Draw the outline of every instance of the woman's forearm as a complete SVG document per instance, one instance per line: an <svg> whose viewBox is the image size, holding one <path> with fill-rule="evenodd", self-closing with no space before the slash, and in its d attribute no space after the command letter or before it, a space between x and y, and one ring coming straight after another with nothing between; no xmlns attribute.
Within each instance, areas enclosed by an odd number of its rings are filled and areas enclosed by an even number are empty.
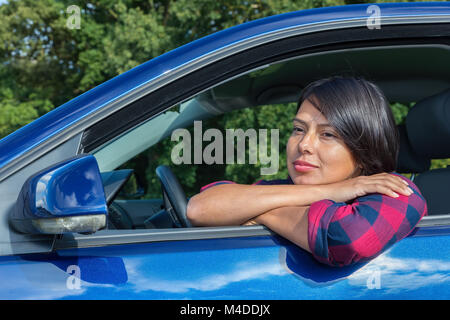
<svg viewBox="0 0 450 320"><path fill-rule="evenodd" d="M261 186L255 185L225 184L212 187L192 197L189 201L187 209L187 214L189 219L193 225L202 226L225 225L239 225L261 214L277 208L284 207L307 206L314 202L325 198L324 192L320 185L267 185Z"/></svg>
<svg viewBox="0 0 450 320"><path fill-rule="evenodd" d="M305 206L301 207L284 207L275 209L258 216L251 220L253 223L264 225L276 233L291 241L293 243L310 252L308 237L308 214L309 206Z"/></svg>

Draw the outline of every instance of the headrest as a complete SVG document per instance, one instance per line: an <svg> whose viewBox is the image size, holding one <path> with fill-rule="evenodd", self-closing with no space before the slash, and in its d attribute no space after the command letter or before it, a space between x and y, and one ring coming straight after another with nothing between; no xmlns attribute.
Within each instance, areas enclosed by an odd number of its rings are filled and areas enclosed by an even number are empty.
<svg viewBox="0 0 450 320"><path fill-rule="evenodd" d="M448 199L448 182L450 178L450 170L447 168L437 168L424 173L418 175L414 180L414 182L421 192L427 203L428 215L433 215L450 214L450 205Z"/></svg>
<svg viewBox="0 0 450 320"><path fill-rule="evenodd" d="M417 155L413 150L409 142L407 134L405 124L397 126L399 132L400 140L400 146L399 153L397 161L397 166L396 171L400 173L419 173L424 172L428 170L431 164L431 159Z"/></svg>
<svg viewBox="0 0 450 320"><path fill-rule="evenodd" d="M450 158L450 88L448 90L422 100L417 103L409 112L406 118L406 129L409 142L414 152L420 156L432 159L437 159Z"/></svg>

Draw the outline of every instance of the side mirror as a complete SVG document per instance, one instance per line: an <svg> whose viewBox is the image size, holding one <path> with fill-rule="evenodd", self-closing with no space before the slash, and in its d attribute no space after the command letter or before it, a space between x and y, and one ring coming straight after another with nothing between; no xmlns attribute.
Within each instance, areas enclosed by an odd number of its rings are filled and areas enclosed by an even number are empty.
<svg viewBox="0 0 450 320"><path fill-rule="evenodd" d="M31 176L24 184L17 199L15 207L10 216L10 223L18 232L33 234L60 234L68 232L87 233L92 233L106 226L107 206L101 175L95 158L91 155L82 155L70 159L47 168Z"/></svg>

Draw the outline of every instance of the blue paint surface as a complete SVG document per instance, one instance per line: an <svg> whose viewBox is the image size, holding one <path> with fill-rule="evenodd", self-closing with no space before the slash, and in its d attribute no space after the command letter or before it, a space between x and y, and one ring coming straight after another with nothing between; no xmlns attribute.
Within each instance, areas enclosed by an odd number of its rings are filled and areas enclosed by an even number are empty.
<svg viewBox="0 0 450 320"><path fill-rule="evenodd" d="M445 235L407 237L369 263L342 268L335 268L320 264L308 253L280 237L258 237L145 243L93 248L62 250L48 255L28 255L0 258L0 297L4 299L199 299L450 299L450 233Z"/></svg>

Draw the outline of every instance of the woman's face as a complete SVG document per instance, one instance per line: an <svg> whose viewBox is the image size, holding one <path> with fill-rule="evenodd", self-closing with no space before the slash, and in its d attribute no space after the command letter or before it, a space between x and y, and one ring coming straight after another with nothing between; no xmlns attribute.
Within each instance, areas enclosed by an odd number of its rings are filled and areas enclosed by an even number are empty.
<svg viewBox="0 0 450 320"><path fill-rule="evenodd" d="M326 184L341 181L359 175L360 169L356 163L350 151L343 141L338 135L336 130L329 125L328 121L318 109L317 110L307 98L301 105L297 114L293 122L293 130L287 144L287 165L289 174L295 184Z"/></svg>

